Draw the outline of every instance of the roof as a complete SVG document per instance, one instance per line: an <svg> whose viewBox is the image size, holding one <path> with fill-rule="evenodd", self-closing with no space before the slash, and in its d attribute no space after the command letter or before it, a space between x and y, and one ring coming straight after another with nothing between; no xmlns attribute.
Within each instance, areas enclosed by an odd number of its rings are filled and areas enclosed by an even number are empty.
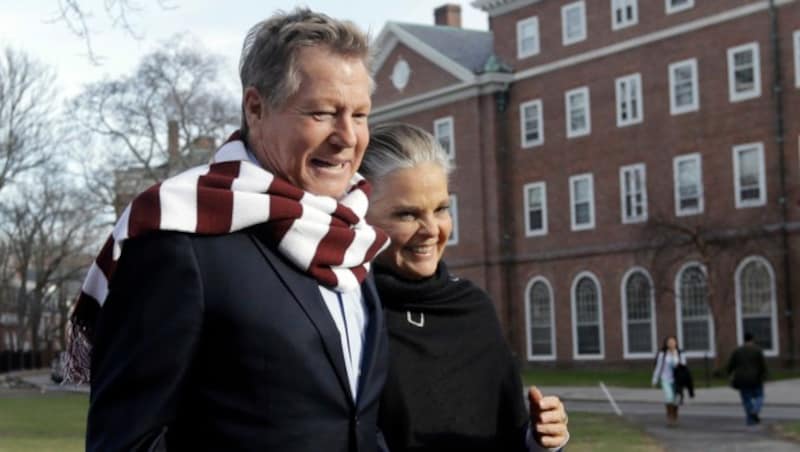
<svg viewBox="0 0 800 452"><path fill-rule="evenodd" d="M493 34L488 31L474 30L445 26L438 26L402 23L394 23L400 28L406 31L441 54L473 73L484 73L484 65L493 53Z"/></svg>

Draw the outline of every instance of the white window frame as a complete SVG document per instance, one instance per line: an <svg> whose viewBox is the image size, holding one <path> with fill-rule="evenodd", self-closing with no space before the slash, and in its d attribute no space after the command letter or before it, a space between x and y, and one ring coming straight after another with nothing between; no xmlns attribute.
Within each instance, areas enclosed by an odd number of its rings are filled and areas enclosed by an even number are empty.
<svg viewBox="0 0 800 452"><path fill-rule="evenodd" d="M620 77L615 80L616 96L617 127L623 127L635 124L642 123L644 119L644 109L642 91L642 80L640 72ZM631 82L635 82L636 88L634 93L636 99L624 98L629 91L628 86ZM634 101L638 101L637 117L631 117L630 113L632 109L631 106ZM628 113L628 118L622 118L622 104L625 104L625 108Z"/></svg>
<svg viewBox="0 0 800 452"><path fill-rule="evenodd" d="M574 44L583 41L587 38L587 27L585 7L585 2L581 0L562 6L561 10L562 22L562 42L564 46ZM570 11L575 9L579 10L580 30L580 35L573 37L568 37L568 15Z"/></svg>
<svg viewBox="0 0 800 452"><path fill-rule="evenodd" d="M451 246L459 244L459 231L458 224L459 226L458 215L458 199L457 195L451 193L449 196L449 213L451 217L452 228L450 237L446 243L446 246Z"/></svg>
<svg viewBox="0 0 800 452"><path fill-rule="evenodd" d="M708 288L708 273L706 267L699 262L695 261L689 261L682 266L675 275L675 295L676 323L677 337L679 341L679 345L682 349L684 345L682 318L681 306L682 308L681 291L681 277L684 271L690 267L695 266L699 267L706 279L706 284ZM695 358L707 356L711 358L716 357L715 328L715 321L710 305L710 300L706 300L709 305L708 323L709 327L709 344L710 350L706 351L685 351L686 356Z"/></svg>
<svg viewBox="0 0 800 452"><path fill-rule="evenodd" d="M574 175L569 178L570 207L571 227L571 231L578 231L594 229L596 221L595 220L595 203L594 194L593 173L583 173L581 174ZM588 223L580 225L576 224L575 205L575 182L583 179L587 179L589 183L589 209L591 221Z"/></svg>
<svg viewBox="0 0 800 452"><path fill-rule="evenodd" d="M541 98L521 103L519 108L520 122L520 134L521 144L523 148L528 148L542 145L544 142L544 129L543 104ZM539 126L539 138L535 140L527 140L526 135L526 121L525 110L531 106L535 106L537 113L537 122Z"/></svg>
<svg viewBox="0 0 800 452"><path fill-rule="evenodd" d="M527 355L528 361L552 361L556 359L556 336L555 313L555 304L552 287L548 280L542 276L536 276L530 280L526 287L525 296L526 342ZM551 352L549 355L533 355L531 348L531 338L530 309L531 301L530 296L532 287L539 282L543 283L546 287L549 293L550 309Z"/></svg>
<svg viewBox="0 0 800 452"><path fill-rule="evenodd" d="M611 10L611 14L612 30L617 30L636 25L638 22L638 0L610 0ZM625 8L629 6L632 8L632 18L628 20L617 21L616 17L616 13L619 8Z"/></svg>
<svg viewBox="0 0 800 452"><path fill-rule="evenodd" d="M730 102L737 102L760 97L761 93L761 81L760 58L759 45L756 41L746 44L730 48L727 51L728 68L729 96ZM735 54L745 51L749 51L753 53L753 81L754 85L752 90L744 92L736 92L735 69Z"/></svg>
<svg viewBox="0 0 800 452"><path fill-rule="evenodd" d="M732 148L734 179L734 192L735 205L737 209L764 206L767 200L765 164L764 157L764 145L760 142L749 143L737 145ZM739 152L756 149L758 157L759 169L759 198L756 200L745 200L741 199L740 175L739 160Z"/></svg>
<svg viewBox="0 0 800 452"><path fill-rule="evenodd" d="M540 53L540 41L541 37L538 18L536 15L519 21L517 23L516 30L517 58L522 59L531 57ZM529 25L533 25L535 40L535 45L533 49L527 50L523 49L522 44L522 34L524 28Z"/></svg>
<svg viewBox="0 0 800 452"><path fill-rule="evenodd" d="M573 359L578 360L601 360L605 358L604 335L604 324L602 294L602 288L598 279L591 271L583 271L574 277L570 288L572 332ZM600 354L578 354L576 298L576 293L577 283L584 277L590 278L594 283L597 289L599 341Z"/></svg>
<svg viewBox="0 0 800 452"><path fill-rule="evenodd" d="M695 0L688 0L685 4L677 6L673 5L673 0L665 0L665 9L667 14L671 14L693 8L695 5Z"/></svg>
<svg viewBox="0 0 800 452"><path fill-rule="evenodd" d="M587 85L567 91L564 96L566 124L566 134L568 138L572 138L589 135L591 132L591 115L590 92ZM586 118L586 127L582 130L574 130L572 122L570 99L570 97L576 95L581 95L585 98L584 111Z"/></svg>
<svg viewBox="0 0 800 452"><path fill-rule="evenodd" d="M676 216L680 217L700 214L704 212L704 188L703 183L702 160L700 153L692 153L676 156L673 160L673 173L674 189L675 211ZM695 160L696 161L699 174L698 175L699 184L698 193L698 206L694 209L681 209L680 184L680 174L679 170L681 162Z"/></svg>
<svg viewBox="0 0 800 452"><path fill-rule="evenodd" d="M446 153L451 160L455 160L456 147L455 140L454 121L453 116L448 116L434 120L433 126L435 139L436 138L438 142L440 138L439 130L439 126L443 124L447 126L450 135L449 138L449 147L444 149Z"/></svg>
<svg viewBox="0 0 800 452"><path fill-rule="evenodd" d="M644 163L639 163L620 167L619 174L620 179L621 215L621 220L623 224L628 224L641 223L647 221L648 215L647 183L646 180L646 168ZM626 198L632 194L626 193L625 186L625 175L628 173L636 173L641 172L642 186L642 214L638 216L628 216L625 210Z"/></svg>
<svg viewBox="0 0 800 452"><path fill-rule="evenodd" d="M771 298L770 302L771 312L771 328L773 349L763 349L765 356L773 357L778 356L780 347L778 330L776 290L774 270L770 262L766 259L760 256L750 256L742 260L742 261L737 267L735 274L735 290L737 337L738 344L745 342L743 337L745 332L742 328L742 304L741 281L741 274L746 265L754 261L760 262L766 266L770 278Z"/></svg>
<svg viewBox="0 0 800 452"><path fill-rule="evenodd" d="M626 272L621 281L620 291L621 297L621 310L623 330L623 359L651 359L656 352L657 342L657 325L655 301L655 287L651 276L647 270L642 267L636 266L631 268ZM635 273L642 273L648 281L650 285L650 302L651 316L650 320L651 340L651 351L647 352L640 352L632 353L628 351L629 346L627 308L627 285L629 278Z"/></svg>
<svg viewBox="0 0 800 452"><path fill-rule="evenodd" d="M800 89L800 30L798 30L793 33L794 58L795 80L795 86Z"/></svg>
<svg viewBox="0 0 800 452"><path fill-rule="evenodd" d="M699 110L699 87L698 78L697 59L693 58L669 64L668 73L670 93L670 112L672 116ZM677 96L675 72L679 69L688 65L691 72L692 102L691 104L681 106L677 105Z"/></svg>
<svg viewBox="0 0 800 452"><path fill-rule="evenodd" d="M542 236L548 233L547 197L546 182L535 182L524 185L524 204L523 208L525 224L525 233L526 237ZM539 188L541 190L542 196L542 229L532 229L529 217L530 203L530 190Z"/></svg>

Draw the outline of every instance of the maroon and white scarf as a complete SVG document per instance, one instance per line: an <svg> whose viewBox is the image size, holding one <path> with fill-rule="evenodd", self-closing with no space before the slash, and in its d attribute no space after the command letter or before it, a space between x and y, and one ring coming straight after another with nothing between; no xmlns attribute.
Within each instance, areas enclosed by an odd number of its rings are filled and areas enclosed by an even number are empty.
<svg viewBox="0 0 800 452"><path fill-rule="evenodd" d="M139 195L125 209L87 275L71 317L72 324L67 364L68 379L73 382L88 382L90 340L96 316L107 298L110 283L126 240L157 231L176 231L197 234L223 234L265 223L280 252L298 268L325 286L344 291L357 288L369 272L369 263L389 242L384 232L367 224L364 218L368 206L369 184L359 174L355 175L346 194L340 199L308 193L251 162L243 142L235 134L215 153L211 164L193 168L155 185Z"/></svg>

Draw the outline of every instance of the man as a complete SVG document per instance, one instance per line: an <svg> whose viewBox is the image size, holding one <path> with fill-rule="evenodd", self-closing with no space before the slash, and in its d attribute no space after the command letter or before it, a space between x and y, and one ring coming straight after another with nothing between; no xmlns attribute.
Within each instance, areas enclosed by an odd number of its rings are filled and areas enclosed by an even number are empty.
<svg viewBox="0 0 800 452"><path fill-rule="evenodd" d="M387 345L382 314L372 282L366 278L370 259L386 245L386 236L362 220L367 207L366 187L357 172L367 144L372 81L368 69L368 38L353 25L301 8L289 14L280 13L256 25L246 37L241 64L243 127L215 154L212 165L190 170L142 193L126 210L88 278L74 316L92 338L91 395L87 436L87 451L143 450L376 451L376 407L387 369Z"/></svg>
<svg viewBox="0 0 800 452"><path fill-rule="evenodd" d="M731 378L731 383L734 388L738 389L745 412L747 425L754 425L760 423L759 415L764 399L763 384L767 377L767 366L762 350L754 341L754 337L750 332L746 332L744 336L745 343L737 348L730 357L727 368L727 372Z"/></svg>

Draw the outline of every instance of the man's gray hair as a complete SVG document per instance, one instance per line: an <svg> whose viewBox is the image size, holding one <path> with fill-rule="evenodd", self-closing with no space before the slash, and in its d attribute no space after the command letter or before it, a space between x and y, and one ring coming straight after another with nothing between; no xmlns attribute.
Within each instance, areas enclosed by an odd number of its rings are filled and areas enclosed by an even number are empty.
<svg viewBox="0 0 800 452"><path fill-rule="evenodd" d="M338 55L361 59L369 73L371 69L371 58L368 36L350 21L337 20L321 13L314 12L306 8L297 8L289 13L279 11L269 18L254 25L247 34L244 41L240 60L239 69L243 95L242 104L242 134L246 139L248 130L244 109L244 93L248 87L255 87L271 109L278 108L299 89L300 82L297 66L297 54L303 47L323 47Z"/></svg>
<svg viewBox="0 0 800 452"><path fill-rule="evenodd" d="M442 168L447 176L455 169L449 157L435 137L420 127L403 123L388 123L374 126L370 132L370 140L359 171L365 178L374 183L398 169L410 169L424 163L432 163Z"/></svg>

